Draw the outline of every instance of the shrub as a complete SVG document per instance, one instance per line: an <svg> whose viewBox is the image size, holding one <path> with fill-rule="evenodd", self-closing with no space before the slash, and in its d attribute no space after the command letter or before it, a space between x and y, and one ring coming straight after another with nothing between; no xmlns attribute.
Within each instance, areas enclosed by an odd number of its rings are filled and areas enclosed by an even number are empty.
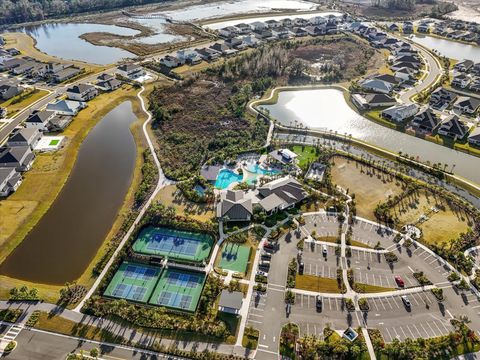
<svg viewBox="0 0 480 360"><path fill-rule="evenodd" d="M359 306L362 311L369 311L369 306L368 302L366 298L360 298L358 301Z"/></svg>
<svg viewBox="0 0 480 360"><path fill-rule="evenodd" d="M15 287L11 289L9 293L10 295L9 300L14 301L36 301L40 300L38 294L38 290L35 288L28 289L28 287L27 286L23 286L19 288L19 289Z"/></svg>
<svg viewBox="0 0 480 360"><path fill-rule="evenodd" d="M398 261L398 259L397 255L391 252L387 252L389 253L385 253L385 258L387 262L392 263Z"/></svg>
<svg viewBox="0 0 480 360"><path fill-rule="evenodd" d="M345 301L345 305L347 310L350 311L355 311L355 306L353 300L349 298L347 298L343 301Z"/></svg>
<svg viewBox="0 0 480 360"><path fill-rule="evenodd" d="M443 290L440 288L432 288L431 291L435 297L436 297L438 301L443 301L444 299Z"/></svg>
<svg viewBox="0 0 480 360"><path fill-rule="evenodd" d="M417 281L418 281L421 286L431 285L432 283L425 275L422 271L418 271L420 272L414 272L413 275Z"/></svg>
<svg viewBox="0 0 480 360"><path fill-rule="evenodd" d="M6 346L4 350L5 353L8 353L14 350L16 346L16 342L14 341L10 341Z"/></svg>
<svg viewBox="0 0 480 360"><path fill-rule="evenodd" d="M290 304L294 304L295 302L295 295L291 290L287 290L285 293L285 302Z"/></svg>
<svg viewBox="0 0 480 360"><path fill-rule="evenodd" d="M454 282L460 280L460 276L454 271L449 274L447 279L451 282Z"/></svg>
<svg viewBox="0 0 480 360"><path fill-rule="evenodd" d="M2 309L4 310L0 310L0 321L2 321L12 323L16 323L17 321L23 313L23 309Z"/></svg>
<svg viewBox="0 0 480 360"><path fill-rule="evenodd" d="M26 323L26 326L33 327L35 326L38 321L39 317L41 312L39 310L35 310L30 316Z"/></svg>

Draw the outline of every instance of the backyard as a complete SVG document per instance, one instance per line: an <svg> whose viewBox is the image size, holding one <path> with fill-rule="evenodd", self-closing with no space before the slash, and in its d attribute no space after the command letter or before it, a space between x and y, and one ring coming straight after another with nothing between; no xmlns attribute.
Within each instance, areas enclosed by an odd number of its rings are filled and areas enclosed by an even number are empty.
<svg viewBox="0 0 480 360"><path fill-rule="evenodd" d="M388 175L380 172L355 161L349 160L339 157L333 157L334 164L331 169L332 178L332 182L349 191L350 195L355 194L356 208L358 216L372 220L376 220L374 213L377 204L385 201L389 198L399 194L403 191L399 183Z"/></svg>

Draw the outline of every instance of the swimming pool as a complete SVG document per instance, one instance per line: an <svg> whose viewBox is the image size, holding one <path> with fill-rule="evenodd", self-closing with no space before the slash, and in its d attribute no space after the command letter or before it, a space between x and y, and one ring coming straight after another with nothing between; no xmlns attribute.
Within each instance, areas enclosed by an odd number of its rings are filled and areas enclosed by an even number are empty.
<svg viewBox="0 0 480 360"><path fill-rule="evenodd" d="M267 176L275 175L280 173L280 170L276 169L265 169L261 167L260 166L260 165L256 163L254 164L250 164L247 166L247 170L252 173L259 175L269 175Z"/></svg>
<svg viewBox="0 0 480 360"><path fill-rule="evenodd" d="M226 169L223 169L219 171L215 184L215 187L219 189L225 189L229 187L232 184L236 182L241 182L243 179L243 175L239 175L230 170Z"/></svg>

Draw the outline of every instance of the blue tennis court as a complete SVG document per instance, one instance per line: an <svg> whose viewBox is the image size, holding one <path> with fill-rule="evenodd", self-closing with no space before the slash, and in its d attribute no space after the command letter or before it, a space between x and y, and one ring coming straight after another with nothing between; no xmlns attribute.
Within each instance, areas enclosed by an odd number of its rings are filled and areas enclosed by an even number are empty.
<svg viewBox="0 0 480 360"><path fill-rule="evenodd" d="M156 251L172 253L183 254L188 256L192 256L196 254L200 243L198 239L194 239L174 236L163 234L155 234L152 238L152 240L147 244L146 249L152 251Z"/></svg>
<svg viewBox="0 0 480 360"><path fill-rule="evenodd" d="M143 267L145 266L128 265L125 270L124 275L124 277L131 279L145 280L146 281L150 280L155 277L158 276L158 271L154 269Z"/></svg>
<svg viewBox="0 0 480 360"><path fill-rule="evenodd" d="M158 301L157 299L157 304L163 306L179 308L185 310L189 309L191 305L192 301L192 296L188 295L184 295L167 291L162 291L159 296Z"/></svg>
<svg viewBox="0 0 480 360"><path fill-rule="evenodd" d="M137 301L144 301L144 298L147 291L146 287L127 284L117 284L115 288L112 293L112 296L125 299Z"/></svg>
<svg viewBox="0 0 480 360"><path fill-rule="evenodd" d="M174 272L170 272L167 276L167 281L169 285L172 285L180 287L194 288L199 284L202 282L199 276L182 273Z"/></svg>

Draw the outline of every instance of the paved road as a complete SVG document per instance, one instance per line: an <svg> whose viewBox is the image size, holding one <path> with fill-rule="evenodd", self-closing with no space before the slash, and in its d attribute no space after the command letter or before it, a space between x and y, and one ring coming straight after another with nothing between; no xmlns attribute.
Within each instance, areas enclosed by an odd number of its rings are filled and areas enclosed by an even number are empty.
<svg viewBox="0 0 480 360"><path fill-rule="evenodd" d="M115 346L111 344L86 341L78 338L65 337L52 334L28 330L23 330L16 339L18 346L11 354L2 356L11 360L64 360L68 354L73 352L78 353L82 350L87 353L93 348L98 348L103 354L102 359L167 359L172 357L158 353L149 352L127 347Z"/></svg>
<svg viewBox="0 0 480 360"><path fill-rule="evenodd" d="M411 102L410 98L414 95L421 92L429 87L434 83L438 76L442 74L443 70L442 66L438 61L431 53L421 46L409 40L406 40L416 49L417 49L424 59L427 65L428 76L417 85L413 87L401 94L399 98L401 102L405 103L409 103Z"/></svg>

